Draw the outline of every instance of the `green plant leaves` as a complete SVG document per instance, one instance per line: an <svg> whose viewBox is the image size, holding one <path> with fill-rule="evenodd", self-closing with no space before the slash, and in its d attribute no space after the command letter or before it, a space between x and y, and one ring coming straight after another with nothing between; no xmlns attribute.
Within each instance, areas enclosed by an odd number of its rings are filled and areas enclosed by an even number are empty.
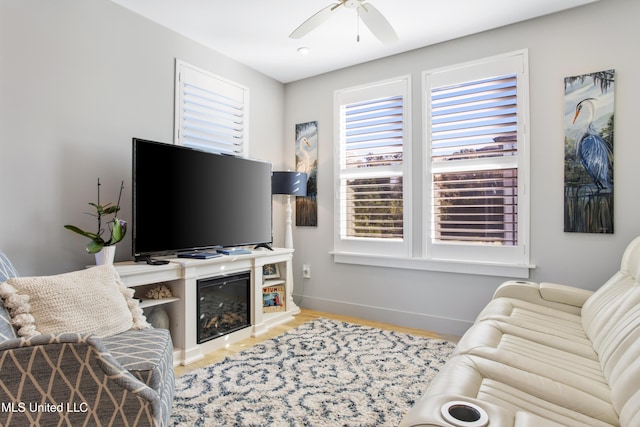
<svg viewBox="0 0 640 427"><path fill-rule="evenodd" d="M92 240L87 244L86 249L88 253L93 254L100 252L105 245L105 243L103 239L98 237L97 239Z"/></svg>
<svg viewBox="0 0 640 427"><path fill-rule="evenodd" d="M124 180L121 184L117 205L112 205L108 203L104 205L100 204L100 181L98 178L98 203L89 202L88 204L94 208L97 213L86 213L97 218L98 225L98 229L97 233L88 232L72 225L66 225L63 227L91 240L86 246L87 253L94 254L100 252L104 246L109 246L114 245L122 240L125 236L127 228L127 222L119 219L115 216L120 208L120 200L124 186ZM104 215L112 215L115 217L112 220L107 222L110 232L110 237L106 242L101 236L105 230L101 227L102 219Z"/></svg>
<svg viewBox="0 0 640 427"><path fill-rule="evenodd" d="M93 240L93 239L97 239L99 237L97 234L89 232L82 230L75 226L71 225L65 225L64 228L65 228L76 233Z"/></svg>
<svg viewBox="0 0 640 427"><path fill-rule="evenodd" d="M117 243L123 239L126 233L127 225L126 221L120 220L118 218L114 218L112 222L112 228L111 237L108 244L112 245Z"/></svg>

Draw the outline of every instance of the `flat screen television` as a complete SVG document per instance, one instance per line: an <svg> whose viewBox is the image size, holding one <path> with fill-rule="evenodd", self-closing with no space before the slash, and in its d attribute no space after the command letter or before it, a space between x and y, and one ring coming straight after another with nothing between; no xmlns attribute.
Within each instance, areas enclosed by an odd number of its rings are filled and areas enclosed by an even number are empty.
<svg viewBox="0 0 640 427"><path fill-rule="evenodd" d="M133 218L132 222L133 254L137 259L155 255L169 255L220 248L272 243L272 227L271 164L267 162L215 154L175 145L133 138Z"/></svg>

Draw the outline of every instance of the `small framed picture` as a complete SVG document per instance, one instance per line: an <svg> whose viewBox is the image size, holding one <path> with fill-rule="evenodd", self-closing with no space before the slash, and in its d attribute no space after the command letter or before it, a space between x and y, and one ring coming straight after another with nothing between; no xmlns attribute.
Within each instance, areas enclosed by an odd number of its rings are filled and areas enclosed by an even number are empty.
<svg viewBox="0 0 640 427"><path fill-rule="evenodd" d="M265 264L263 267L263 278L266 279L275 279L280 278L280 274L279 265L277 264Z"/></svg>

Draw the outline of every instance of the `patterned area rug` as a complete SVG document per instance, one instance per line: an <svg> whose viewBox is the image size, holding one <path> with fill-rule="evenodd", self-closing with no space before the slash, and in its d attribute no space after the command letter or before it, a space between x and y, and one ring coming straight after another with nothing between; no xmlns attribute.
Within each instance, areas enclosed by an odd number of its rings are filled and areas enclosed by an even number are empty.
<svg viewBox="0 0 640 427"><path fill-rule="evenodd" d="M254 346L220 362L178 377L171 422L176 426L397 426L406 412L424 392L428 384L449 357L454 347L452 343L326 319L318 319L306 323L284 334Z"/></svg>

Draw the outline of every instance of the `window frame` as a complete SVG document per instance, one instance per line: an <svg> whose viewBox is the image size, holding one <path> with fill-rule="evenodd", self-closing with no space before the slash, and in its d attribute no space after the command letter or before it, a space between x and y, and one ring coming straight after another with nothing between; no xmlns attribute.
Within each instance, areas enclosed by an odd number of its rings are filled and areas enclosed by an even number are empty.
<svg viewBox="0 0 640 427"><path fill-rule="evenodd" d="M529 94L528 71L528 53L526 49L455 65L422 72L423 138L424 155L423 162L423 179L425 191L423 193L423 214L425 219L423 231L424 257L433 261L479 263L512 266L526 271L526 278L531 267L529 256L529 219L530 215L529 190L530 183L529 126ZM434 238L434 204L433 199L434 189L432 175L431 145L430 94L431 87L437 87L515 73L517 80L517 154L514 159L504 158L497 158L497 164L515 164L518 171L517 207L518 211L518 244L514 246L498 246L452 242L436 242ZM491 161L479 162L483 168ZM456 170L458 165L450 165L450 170ZM523 272L517 277L523 277Z"/></svg>
<svg viewBox="0 0 640 427"><path fill-rule="evenodd" d="M334 192L335 196L334 217L334 253L354 253L372 255L409 256L412 243L412 225L411 142L411 75L407 75L334 91L334 139L336 143L334 147ZM392 168L380 167L378 171L363 171L351 170L344 168L343 143L346 133L342 120L342 110L344 106L359 102L370 101L393 96L402 96L403 126L402 132L403 144L403 160L401 166ZM403 239L390 239L367 237L346 237L342 235L345 220L342 214L346 208L342 194L342 182L348 178L371 176L402 176L403 184Z"/></svg>
<svg viewBox="0 0 640 427"><path fill-rule="evenodd" d="M421 103L419 112L409 110L406 129L409 133L405 150L405 204L404 211L408 219L405 223L406 245L402 250L373 250L369 247L339 244L340 164L340 119L337 92L353 91L384 82L380 82L334 91L334 189L335 195L334 218L334 250L330 252L336 263L466 274L521 278L529 278L530 269L536 268L530 261L529 245L530 239L530 190L529 104L528 49L516 51L422 72L420 88L412 88L410 76L406 77L408 86L407 107L414 90L420 90ZM486 70L496 69L496 62L517 60L518 129L517 153L518 177L518 233L519 243L515 250L506 251L501 247L482 247L482 250L462 248L457 244L444 244L435 248L431 243L432 188L431 169L431 150L426 115L428 111L426 100L428 96L427 74L448 72L456 74L467 67L484 65ZM416 146L411 143L411 121L419 117L421 125L421 136L414 139ZM420 180L418 187L422 189L417 195L412 192L412 176ZM412 159L411 152L416 148L421 155ZM509 74L497 67L499 74ZM416 236L412 239L414 231Z"/></svg>

